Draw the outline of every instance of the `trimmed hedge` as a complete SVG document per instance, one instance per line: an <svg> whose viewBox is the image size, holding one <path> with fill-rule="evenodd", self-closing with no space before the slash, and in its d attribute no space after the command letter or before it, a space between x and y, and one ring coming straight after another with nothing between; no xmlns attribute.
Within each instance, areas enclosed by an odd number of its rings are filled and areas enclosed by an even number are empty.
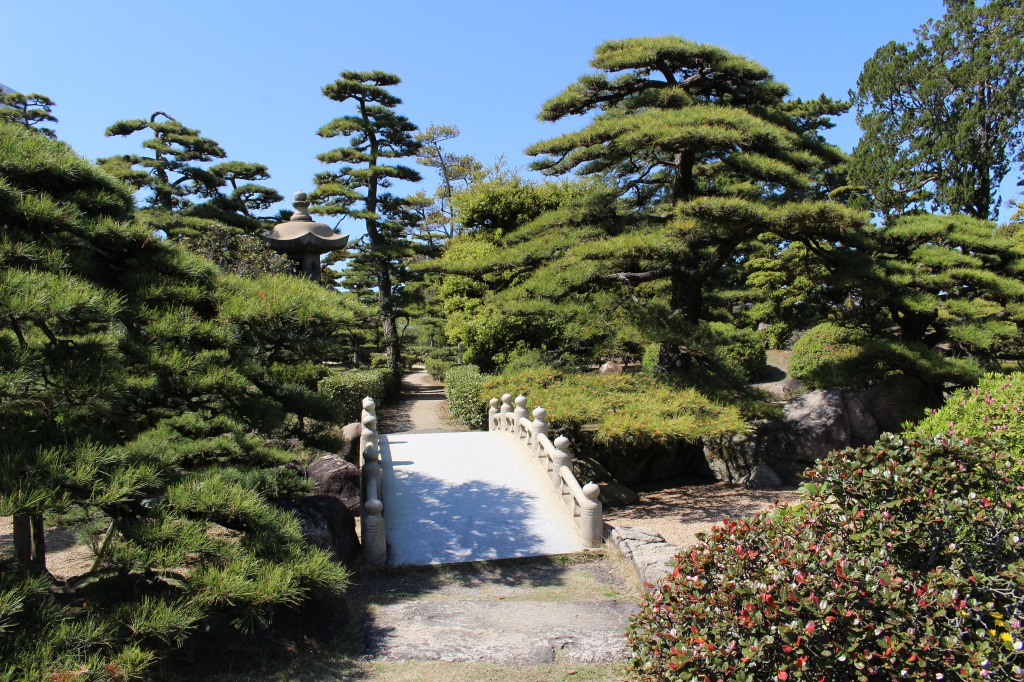
<svg viewBox="0 0 1024 682"><path fill-rule="evenodd" d="M453 360L431 357L427 357L424 361L426 372L437 381L441 382L445 382L446 373L452 367L456 365Z"/></svg>
<svg viewBox="0 0 1024 682"><path fill-rule="evenodd" d="M1021 679L1024 660L1024 474L1015 442L1024 377L989 377L977 392L959 392L930 418L955 427L928 439L887 434L872 446L833 452L809 472L799 503L738 521L726 520L679 557L671 578L646 599L628 632L634 672L639 679L820 680L961 679ZM935 423L922 423L918 432L934 432Z"/></svg>
<svg viewBox="0 0 1024 682"><path fill-rule="evenodd" d="M473 429L481 430L486 428L488 403L482 396L484 385L484 381L478 367L474 365L451 366L446 373L445 386L445 391L450 413L459 422Z"/></svg>
<svg viewBox="0 0 1024 682"><path fill-rule="evenodd" d="M794 344L790 364L790 372L810 389L829 388L865 388L873 381L883 377L884 373L875 361L865 353L864 347L868 339L863 331L839 326L831 323L822 323L804 333Z"/></svg>
<svg viewBox="0 0 1024 682"><path fill-rule="evenodd" d="M823 323L805 332L794 345L789 371L811 389L828 388L864 388L896 372L915 377L931 385L940 386L944 384L967 385L975 383L983 374L975 359L946 357L940 353L923 345L884 338L871 338L863 331L839 326L831 323Z"/></svg>
<svg viewBox="0 0 1024 682"><path fill-rule="evenodd" d="M364 370L333 370L318 384L318 392L328 395L332 400L338 421L343 424L359 421L362 399L368 396L373 397L378 406L385 403L392 395L395 387L394 378L387 368Z"/></svg>

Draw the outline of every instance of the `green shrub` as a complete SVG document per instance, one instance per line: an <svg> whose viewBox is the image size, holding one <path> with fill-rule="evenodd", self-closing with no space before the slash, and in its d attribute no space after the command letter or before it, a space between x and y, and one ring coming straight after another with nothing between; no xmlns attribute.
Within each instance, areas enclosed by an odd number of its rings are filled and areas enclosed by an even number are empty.
<svg viewBox="0 0 1024 682"><path fill-rule="evenodd" d="M811 389L826 388L865 388L874 380L882 378L884 374L873 359L865 352L866 334L860 330L843 327L830 323L822 323L804 333L794 344L789 371Z"/></svg>
<svg viewBox="0 0 1024 682"><path fill-rule="evenodd" d="M436 380L443 383L445 380L447 370L456 364L452 360L430 357L425 358L425 368L428 374Z"/></svg>
<svg viewBox="0 0 1024 682"><path fill-rule="evenodd" d="M484 401L507 392L526 395L530 409L538 405L545 407L552 432L570 437L574 453L595 458L619 480L627 484L689 472L701 471L706 465L700 443L705 436L743 430L746 423L736 408L716 403L692 388L680 386L669 379L644 373L631 373L603 375L538 368L485 377L480 400Z"/></svg>
<svg viewBox="0 0 1024 682"><path fill-rule="evenodd" d="M655 343L653 344L648 344L643 347L643 353L641 363L641 367L645 372L656 373L659 365L660 351L662 345Z"/></svg>
<svg viewBox="0 0 1024 682"><path fill-rule="evenodd" d="M474 429L486 429L488 402L482 397L484 381L478 367L474 365L451 366L446 374L445 385L445 391L450 413L458 421L464 425Z"/></svg>
<svg viewBox="0 0 1024 682"><path fill-rule="evenodd" d="M917 441L888 435L873 446L833 453L816 467L801 493L802 503L739 521L724 521L692 549L681 554L671 578L646 600L628 631L634 670L640 679L819 680L960 679L1020 679L1024 608L1024 518L1018 486L1004 475L1014 455L985 445Z"/></svg>
<svg viewBox="0 0 1024 682"><path fill-rule="evenodd" d="M391 396L394 389L394 380L387 367L367 370L333 370L318 384L318 392L331 396L339 422L344 423L359 421L362 399L367 396L373 397L378 406L386 402Z"/></svg>
<svg viewBox="0 0 1024 682"><path fill-rule="evenodd" d="M739 328L720 322L710 322L711 333L716 339L713 348L714 357L727 368L739 373L744 382L753 382L760 380L765 374L767 363L767 357L762 336L751 330Z"/></svg>
<svg viewBox="0 0 1024 682"><path fill-rule="evenodd" d="M981 368L975 360L968 358L950 358L922 345L886 338L870 338L863 331L838 326L831 323L823 323L804 333L794 345L791 358L790 371L810 388L864 388L890 374L897 372L916 377L928 384L941 387L945 384L963 385L975 383L981 375Z"/></svg>

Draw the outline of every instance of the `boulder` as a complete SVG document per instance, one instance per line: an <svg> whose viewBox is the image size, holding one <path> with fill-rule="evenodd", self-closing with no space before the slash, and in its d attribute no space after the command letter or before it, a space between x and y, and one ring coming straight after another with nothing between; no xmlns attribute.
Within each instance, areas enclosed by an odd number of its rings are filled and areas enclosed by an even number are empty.
<svg viewBox="0 0 1024 682"><path fill-rule="evenodd" d="M358 516L360 508L360 473L357 466L337 455L325 455L314 461L306 467L306 475L313 483L316 494L329 496L339 499L353 515Z"/></svg>
<svg viewBox="0 0 1024 682"><path fill-rule="evenodd" d="M783 422L788 433L789 447L786 453L771 453L775 455L784 455L786 459L802 464L801 471L815 462L830 451L847 447L850 443L850 428L845 414L842 390L830 389L810 392L790 399L783 407Z"/></svg>
<svg viewBox="0 0 1024 682"><path fill-rule="evenodd" d="M599 375L616 374L622 374L624 370L624 365L614 360L609 360L600 366L599 371Z"/></svg>
<svg viewBox="0 0 1024 682"><path fill-rule="evenodd" d="M713 474L718 480L754 489L773 487L783 484L779 474L765 461L770 453L784 443L783 424L777 421L757 420L751 423L751 429L748 433L726 434L707 438L704 442L704 455Z"/></svg>
<svg viewBox="0 0 1024 682"><path fill-rule="evenodd" d="M341 431L341 435L343 444L338 453L342 458L358 467L360 463L359 443L362 429L362 424L358 422L354 422L344 426Z"/></svg>
<svg viewBox="0 0 1024 682"><path fill-rule="evenodd" d="M304 537L311 545L329 551L335 560L353 570L358 566L359 543L355 527L355 518L346 506L334 496L316 495L278 503L280 507L292 513L298 520Z"/></svg>
<svg viewBox="0 0 1024 682"><path fill-rule="evenodd" d="M617 549L633 566L637 576L646 589L653 591L663 584L675 566L679 548L666 542L662 536L652 529L645 527L621 527L613 527L607 539L608 544Z"/></svg>

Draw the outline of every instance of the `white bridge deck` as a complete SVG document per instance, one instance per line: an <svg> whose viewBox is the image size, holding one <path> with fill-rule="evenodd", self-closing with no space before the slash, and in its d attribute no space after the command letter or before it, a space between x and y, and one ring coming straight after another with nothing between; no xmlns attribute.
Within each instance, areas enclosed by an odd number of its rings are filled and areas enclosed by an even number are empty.
<svg viewBox="0 0 1024 682"><path fill-rule="evenodd" d="M400 433L380 436L384 513L387 531L388 565L442 564L580 552L584 547L573 521L542 468L520 440L508 432Z"/></svg>

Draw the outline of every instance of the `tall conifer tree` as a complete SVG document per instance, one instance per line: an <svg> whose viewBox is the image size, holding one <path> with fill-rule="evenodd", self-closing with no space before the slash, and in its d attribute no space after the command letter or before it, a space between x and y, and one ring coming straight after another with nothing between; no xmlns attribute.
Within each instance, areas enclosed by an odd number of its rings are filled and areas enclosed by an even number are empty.
<svg viewBox="0 0 1024 682"><path fill-rule="evenodd" d="M309 210L323 214L349 216L363 221L366 231L365 247L357 252L351 267L364 271L376 286L380 321L388 364L397 377L401 367L401 341L397 325L400 312L405 261L412 253L406 234L407 226L415 220L409 201L388 191L396 180L415 182L420 181L420 174L410 167L389 161L415 156L420 146L413 135L417 128L407 118L394 112L401 100L387 90L401 83L397 76L379 71L365 72L344 71L339 79L323 87L323 95L339 103L352 103L355 108L354 114L337 118L320 128L317 134L325 138L346 137L349 145L317 155L319 160L328 164L342 164L338 170L319 173L315 178L316 188L309 197L316 205Z"/></svg>

